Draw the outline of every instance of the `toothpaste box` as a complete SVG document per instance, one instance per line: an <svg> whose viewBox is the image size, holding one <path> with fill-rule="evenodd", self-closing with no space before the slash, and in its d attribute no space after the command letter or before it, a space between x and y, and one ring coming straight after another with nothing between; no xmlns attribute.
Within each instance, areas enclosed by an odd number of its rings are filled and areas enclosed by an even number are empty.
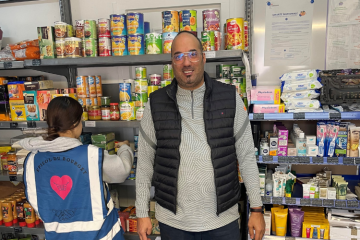
<svg viewBox="0 0 360 240"><path fill-rule="evenodd" d="M278 137L273 134L274 135L270 136L270 147L269 145L270 154L268 155L273 156L277 156L278 144Z"/></svg>
<svg viewBox="0 0 360 240"><path fill-rule="evenodd" d="M288 138L289 132L286 128L285 126L278 126L277 128L278 142L278 146L287 146L288 144Z"/></svg>
<svg viewBox="0 0 360 240"><path fill-rule="evenodd" d="M348 134L348 127L349 123L343 122L341 122L339 128L338 136L337 137L335 143L335 156L340 157L346 157L347 153Z"/></svg>
<svg viewBox="0 0 360 240"><path fill-rule="evenodd" d="M281 91L279 86L254 86L251 91L251 104L280 104L280 97Z"/></svg>
<svg viewBox="0 0 360 240"><path fill-rule="evenodd" d="M254 105L253 106L253 113L284 113L285 111L285 105L283 104L256 104Z"/></svg>
<svg viewBox="0 0 360 240"><path fill-rule="evenodd" d="M287 156L287 146L278 146L278 151L277 155L280 156Z"/></svg>

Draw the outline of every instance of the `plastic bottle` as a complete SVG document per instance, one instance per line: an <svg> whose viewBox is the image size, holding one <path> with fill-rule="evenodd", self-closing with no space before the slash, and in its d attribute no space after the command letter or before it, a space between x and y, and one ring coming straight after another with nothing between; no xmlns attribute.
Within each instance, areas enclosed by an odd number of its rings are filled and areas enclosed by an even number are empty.
<svg viewBox="0 0 360 240"><path fill-rule="evenodd" d="M35 213L33 207L27 202L22 206L24 206L25 220L28 228L32 228L35 227Z"/></svg>
<svg viewBox="0 0 360 240"><path fill-rule="evenodd" d="M273 191L273 184L272 180L268 178L266 181L266 186L265 188L266 194L264 195L268 196L272 196L273 194L272 195Z"/></svg>
<svg viewBox="0 0 360 240"><path fill-rule="evenodd" d="M299 136L296 140L297 156L306 156L306 141L305 134L302 132L300 132Z"/></svg>
<svg viewBox="0 0 360 240"><path fill-rule="evenodd" d="M267 142L265 142L264 144L263 142L261 154L262 156L266 156L269 155L269 146Z"/></svg>
<svg viewBox="0 0 360 240"><path fill-rule="evenodd" d="M26 225L24 213L24 206L23 206L25 202L20 196L17 200L16 209L17 216L19 225L21 227L25 227Z"/></svg>
<svg viewBox="0 0 360 240"><path fill-rule="evenodd" d="M9 227L13 225L13 219L12 206L11 202L5 201L6 202L2 202L2 204L3 220L6 227Z"/></svg>
<svg viewBox="0 0 360 240"><path fill-rule="evenodd" d="M18 223L16 208L16 206L17 202L15 198L12 198L10 202L11 202L12 206L13 222L14 224Z"/></svg>

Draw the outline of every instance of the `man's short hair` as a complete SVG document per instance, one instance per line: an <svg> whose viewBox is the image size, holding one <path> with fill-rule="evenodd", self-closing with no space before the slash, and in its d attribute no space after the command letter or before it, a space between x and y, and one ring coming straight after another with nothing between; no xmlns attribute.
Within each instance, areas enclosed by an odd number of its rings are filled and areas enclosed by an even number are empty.
<svg viewBox="0 0 360 240"><path fill-rule="evenodd" d="M176 38L180 35L186 33L191 35L197 39L199 46L200 51L201 55L203 52L202 48L202 44L199 38L192 33L193 32L185 31L180 31L173 40L174 42ZM172 48L174 47L171 47L171 54L173 53Z"/></svg>

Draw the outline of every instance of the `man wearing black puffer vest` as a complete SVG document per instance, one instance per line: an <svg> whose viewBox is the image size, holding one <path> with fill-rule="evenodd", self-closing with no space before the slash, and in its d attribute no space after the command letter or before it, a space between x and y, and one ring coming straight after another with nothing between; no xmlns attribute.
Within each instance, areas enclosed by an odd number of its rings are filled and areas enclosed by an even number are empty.
<svg viewBox="0 0 360 240"><path fill-rule="evenodd" d="M147 240L152 228L149 214L150 187L155 186L156 216L159 222L162 240L239 240L240 236L238 221L239 217L238 208L238 203L240 196L240 187L238 179L237 162L240 168L250 202L251 214L248 225L251 239L261 240L265 229L260 192L258 170L256 162L250 124L245 107L234 86L224 84L210 78L204 70L206 60L201 43L191 32L180 32L173 41L171 55L175 78L170 85L151 94L141 122L139 137L139 150L136 183L136 206L138 221L138 232L141 240Z"/></svg>

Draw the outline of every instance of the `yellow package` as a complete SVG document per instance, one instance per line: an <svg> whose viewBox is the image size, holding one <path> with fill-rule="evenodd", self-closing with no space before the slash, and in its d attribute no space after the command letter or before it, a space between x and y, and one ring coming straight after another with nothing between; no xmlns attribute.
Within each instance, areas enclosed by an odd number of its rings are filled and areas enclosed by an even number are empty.
<svg viewBox="0 0 360 240"><path fill-rule="evenodd" d="M274 213L279 210L284 209L284 206L279 206L271 208L271 229L272 235L275 235L276 233L275 218L275 217Z"/></svg>
<svg viewBox="0 0 360 240"><path fill-rule="evenodd" d="M12 121L26 121L26 116L24 100L10 100L10 109Z"/></svg>
<svg viewBox="0 0 360 240"><path fill-rule="evenodd" d="M329 239L329 230L330 228L329 223L324 220L325 221L318 221L320 222L312 221L311 222L305 221L303 223L303 227L302 238L322 239Z"/></svg>
<svg viewBox="0 0 360 240"><path fill-rule="evenodd" d="M275 218L276 232L276 236L286 236L287 230L287 225L288 209L282 209L278 211L275 211Z"/></svg>
<svg viewBox="0 0 360 240"><path fill-rule="evenodd" d="M65 96L70 97L76 100L78 100L77 95L78 94L73 93L70 93L66 94L53 94L51 95L51 99L54 99L56 97L60 97Z"/></svg>
<svg viewBox="0 0 360 240"><path fill-rule="evenodd" d="M11 151L11 146L4 146L0 147L0 153L4 152L9 153L7 152Z"/></svg>

